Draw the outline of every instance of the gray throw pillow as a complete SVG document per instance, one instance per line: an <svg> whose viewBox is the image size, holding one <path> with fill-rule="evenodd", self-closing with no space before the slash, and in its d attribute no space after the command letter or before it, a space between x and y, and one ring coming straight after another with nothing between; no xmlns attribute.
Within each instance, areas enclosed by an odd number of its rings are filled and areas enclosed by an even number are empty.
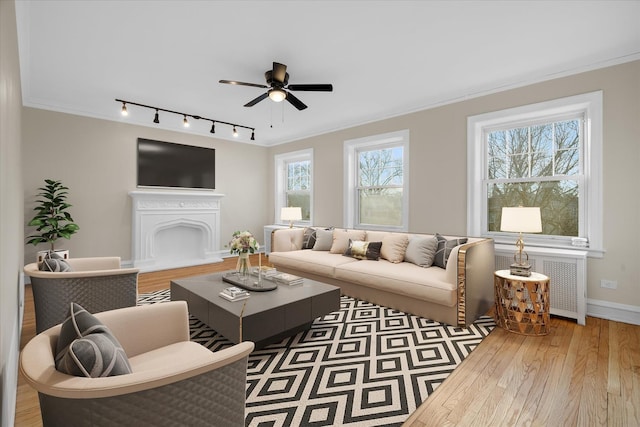
<svg viewBox="0 0 640 427"><path fill-rule="evenodd" d="M71 375L82 376L110 376L131 373L131 369L126 354L117 340L105 325L79 305L72 302L65 320L62 324L56 347L55 364L58 371Z"/></svg>
<svg viewBox="0 0 640 427"><path fill-rule="evenodd" d="M433 265L435 265L442 268L446 268L447 262L452 249L459 245L466 243L468 240L467 238L463 238L455 239L448 240L440 234L436 233L437 245L436 253L434 259Z"/></svg>
<svg viewBox="0 0 640 427"><path fill-rule="evenodd" d="M424 268L431 267L436 254L437 244L437 239L433 237L413 236L409 241L405 254L405 261L409 262Z"/></svg>
<svg viewBox="0 0 640 427"><path fill-rule="evenodd" d="M38 263L38 268L40 271L61 272L65 272L72 271L71 267L65 259L54 251L48 251L43 258L42 262Z"/></svg>
<svg viewBox="0 0 640 427"><path fill-rule="evenodd" d="M318 229L316 232L316 242L312 249L312 250L317 251L329 251L333 243L333 229L327 230Z"/></svg>
<svg viewBox="0 0 640 427"><path fill-rule="evenodd" d="M306 227L304 230L304 235L303 240L302 249L312 249L314 246L316 242L316 229L312 227Z"/></svg>

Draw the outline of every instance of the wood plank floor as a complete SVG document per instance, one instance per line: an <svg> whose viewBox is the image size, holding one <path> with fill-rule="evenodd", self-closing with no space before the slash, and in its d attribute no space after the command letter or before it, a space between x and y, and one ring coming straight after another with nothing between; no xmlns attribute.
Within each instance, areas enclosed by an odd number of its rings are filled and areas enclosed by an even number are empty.
<svg viewBox="0 0 640 427"><path fill-rule="evenodd" d="M566 319L552 318L551 334L544 337L526 337L510 333L498 328L493 331L408 419L404 427L449 426L640 426L640 326L636 326L589 317L584 327ZM139 293L168 288L172 279L231 269L235 267L235 258L230 258L219 264L140 274L139 279ZM42 426L36 392L19 378L15 426L20 427ZM35 335L35 324L31 291L27 287L21 347ZM251 262L257 264L257 258Z"/></svg>

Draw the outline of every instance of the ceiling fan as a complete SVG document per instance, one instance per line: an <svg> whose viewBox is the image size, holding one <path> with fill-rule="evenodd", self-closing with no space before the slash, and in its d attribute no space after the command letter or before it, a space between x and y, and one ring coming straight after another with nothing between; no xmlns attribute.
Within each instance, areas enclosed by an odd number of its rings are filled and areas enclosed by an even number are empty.
<svg viewBox="0 0 640 427"><path fill-rule="evenodd" d="M251 107L268 97L275 102L280 102L286 99L290 103L299 110L304 110L308 106L288 91L320 91L331 92L333 88L332 84L294 84L288 85L289 74L286 72L287 66L273 61L273 68L265 72L266 85L228 80L220 80L219 83L256 87L268 89L268 91L248 102L244 107Z"/></svg>

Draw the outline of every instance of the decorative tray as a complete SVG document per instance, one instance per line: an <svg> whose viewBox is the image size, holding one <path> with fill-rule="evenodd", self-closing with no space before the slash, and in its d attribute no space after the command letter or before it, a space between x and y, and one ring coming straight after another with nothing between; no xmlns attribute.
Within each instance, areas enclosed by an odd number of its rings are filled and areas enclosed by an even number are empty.
<svg viewBox="0 0 640 427"><path fill-rule="evenodd" d="M239 273L235 271L231 271L223 274L222 279L226 282L238 287L251 291L261 292L274 290L279 286L274 282L263 277L260 283L258 277L251 274L244 277Z"/></svg>

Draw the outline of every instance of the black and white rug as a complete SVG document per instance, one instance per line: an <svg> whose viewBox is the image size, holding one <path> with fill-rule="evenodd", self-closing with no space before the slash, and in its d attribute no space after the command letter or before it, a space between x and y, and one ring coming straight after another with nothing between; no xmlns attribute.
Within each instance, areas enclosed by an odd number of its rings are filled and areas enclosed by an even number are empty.
<svg viewBox="0 0 640 427"><path fill-rule="evenodd" d="M252 353L249 359L247 381L246 425L263 427L298 426L400 426L408 417L447 377L495 326L493 319L485 315L468 328L457 328L366 302L343 296L340 310L316 320L311 329ZM197 319L192 317L190 321L191 339L214 351L234 345ZM140 295L139 304L169 301L169 290Z"/></svg>

